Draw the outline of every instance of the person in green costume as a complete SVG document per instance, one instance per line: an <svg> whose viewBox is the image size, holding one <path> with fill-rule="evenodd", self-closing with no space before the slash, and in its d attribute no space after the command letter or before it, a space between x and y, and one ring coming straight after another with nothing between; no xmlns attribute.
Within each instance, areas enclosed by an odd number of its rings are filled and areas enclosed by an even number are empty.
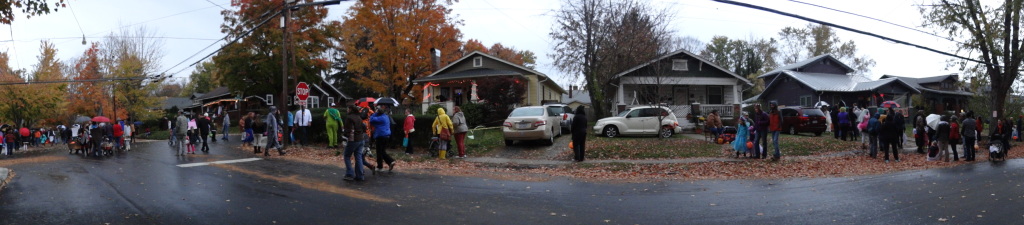
<svg viewBox="0 0 1024 225"><path fill-rule="evenodd" d="M336 108L335 103L330 103L330 108L326 110L324 116L326 123L326 130L329 141L328 148L334 148L338 147L337 136L338 129L342 123L340 113Z"/></svg>

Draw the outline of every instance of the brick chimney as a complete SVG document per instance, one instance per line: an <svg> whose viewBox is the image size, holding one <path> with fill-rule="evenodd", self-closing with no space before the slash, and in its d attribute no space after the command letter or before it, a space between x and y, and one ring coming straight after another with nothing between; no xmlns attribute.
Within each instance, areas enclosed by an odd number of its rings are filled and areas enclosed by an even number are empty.
<svg viewBox="0 0 1024 225"><path fill-rule="evenodd" d="M578 87L574 85L571 85L570 88L568 97L571 99L572 97L573 99L573 94L575 90Z"/></svg>
<svg viewBox="0 0 1024 225"><path fill-rule="evenodd" d="M433 71L437 72L440 68L440 62L439 57L435 48L430 48L431 61L433 66Z"/></svg>

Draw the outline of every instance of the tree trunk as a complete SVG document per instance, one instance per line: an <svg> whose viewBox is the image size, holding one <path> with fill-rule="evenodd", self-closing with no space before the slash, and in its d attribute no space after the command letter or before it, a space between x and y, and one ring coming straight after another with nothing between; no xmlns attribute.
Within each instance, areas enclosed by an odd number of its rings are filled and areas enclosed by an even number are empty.
<svg viewBox="0 0 1024 225"><path fill-rule="evenodd" d="M591 107L593 108L594 116L595 120L601 118L608 117L610 110L610 104L607 104L604 102L607 98L603 88L598 85L598 82L588 81L586 87L587 91L590 93Z"/></svg>

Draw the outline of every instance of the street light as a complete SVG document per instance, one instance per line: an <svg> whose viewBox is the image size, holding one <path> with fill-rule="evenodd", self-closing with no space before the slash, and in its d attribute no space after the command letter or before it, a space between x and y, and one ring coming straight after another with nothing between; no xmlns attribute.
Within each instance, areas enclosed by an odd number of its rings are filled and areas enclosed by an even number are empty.
<svg viewBox="0 0 1024 225"><path fill-rule="evenodd" d="M282 15L283 15L282 22L283 35L282 58L282 86L281 93L278 98L279 98L277 105L279 105L278 110L287 110L286 106L286 100L287 102L289 84L287 80L289 71L288 66L288 51L290 42L289 39L289 34L287 26L289 22L291 15L290 11L295 10L301 7L313 6L324 5L322 6L340 4L341 0L322 1L291 5L297 0L285 0ZM293 79L297 82L297 75ZM279 143L283 147L283 143Z"/></svg>

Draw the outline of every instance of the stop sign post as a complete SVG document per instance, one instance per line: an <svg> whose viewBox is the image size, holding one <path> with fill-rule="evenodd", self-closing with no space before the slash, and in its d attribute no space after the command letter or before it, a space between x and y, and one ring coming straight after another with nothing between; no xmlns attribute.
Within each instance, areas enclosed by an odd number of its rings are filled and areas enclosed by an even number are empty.
<svg viewBox="0 0 1024 225"><path fill-rule="evenodd" d="M299 100L299 105L306 105L306 101L309 96L310 89L309 89L308 85L304 82L299 82L297 86L296 87L296 95Z"/></svg>

